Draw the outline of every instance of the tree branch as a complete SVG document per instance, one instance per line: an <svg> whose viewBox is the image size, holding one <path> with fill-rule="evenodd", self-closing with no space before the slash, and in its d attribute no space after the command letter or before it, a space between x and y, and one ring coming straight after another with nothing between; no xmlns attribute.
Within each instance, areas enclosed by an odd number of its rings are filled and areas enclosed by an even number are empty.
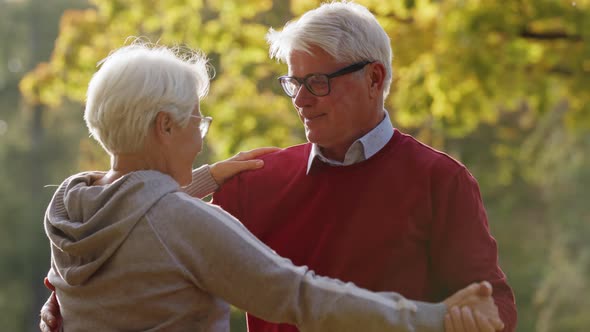
<svg viewBox="0 0 590 332"><path fill-rule="evenodd" d="M398 22L406 24L410 24L414 23L414 19L412 16L404 17L399 16L394 13L390 13L385 16L387 18L392 19Z"/></svg>
<svg viewBox="0 0 590 332"><path fill-rule="evenodd" d="M554 40L568 40L578 42L583 40L580 35L572 35L565 32L559 31L536 32L526 29L524 29L520 32L520 36L524 38L531 39L547 41Z"/></svg>

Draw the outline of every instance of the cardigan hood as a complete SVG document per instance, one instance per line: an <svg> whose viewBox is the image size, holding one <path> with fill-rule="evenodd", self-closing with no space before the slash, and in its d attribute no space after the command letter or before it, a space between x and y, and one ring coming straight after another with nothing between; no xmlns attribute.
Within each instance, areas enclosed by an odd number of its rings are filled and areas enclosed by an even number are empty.
<svg viewBox="0 0 590 332"><path fill-rule="evenodd" d="M81 285L100 269L118 249L135 226L152 206L168 193L178 191L180 185L169 176L155 171L138 171L126 175L107 185L92 185L92 173L83 173L72 176L64 181L55 193L47 210L44 221L45 230L51 244L52 267L68 285Z"/></svg>

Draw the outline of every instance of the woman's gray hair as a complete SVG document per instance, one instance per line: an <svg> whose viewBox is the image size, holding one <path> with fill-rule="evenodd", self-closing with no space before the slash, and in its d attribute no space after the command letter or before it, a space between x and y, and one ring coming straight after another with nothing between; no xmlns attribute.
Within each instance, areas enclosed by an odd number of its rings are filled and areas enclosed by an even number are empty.
<svg viewBox="0 0 590 332"><path fill-rule="evenodd" d="M138 152L144 146L146 135L158 112L168 112L179 125L187 125L194 108L208 92L210 82L209 69L206 58L202 53L182 48L171 48L139 42L119 48L99 63L100 68L93 76L88 87L84 119L91 134L109 154Z"/></svg>
<svg viewBox="0 0 590 332"><path fill-rule="evenodd" d="M294 51L302 51L310 53L310 48L316 45L340 62L348 62L352 63L366 60L382 62L386 69L386 75L384 85L384 98L388 95L392 79L392 52L389 37L371 12L363 6L347 1L323 3L320 7L307 12L298 19L287 23L281 31L276 31L271 28L267 35L267 41L270 46L270 57L287 63L289 55Z"/></svg>

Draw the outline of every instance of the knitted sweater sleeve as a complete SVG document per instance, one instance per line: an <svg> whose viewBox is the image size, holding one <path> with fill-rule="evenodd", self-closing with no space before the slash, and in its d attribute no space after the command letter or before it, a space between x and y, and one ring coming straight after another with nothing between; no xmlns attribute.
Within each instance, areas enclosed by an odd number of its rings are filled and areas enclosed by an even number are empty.
<svg viewBox="0 0 590 332"><path fill-rule="evenodd" d="M204 165L198 168L192 170L192 182L187 186L181 189L191 196L198 198L202 198L210 194L219 188L218 184L216 182L210 173L210 169L209 165Z"/></svg>
<svg viewBox="0 0 590 332"><path fill-rule="evenodd" d="M443 295L452 293L472 282L487 280L493 285L493 297L505 326L505 331L514 331L516 326L516 307L513 292L507 282L507 278L499 266L498 261L497 243L490 233L487 217L477 182L466 168L462 168L452 176L437 184L433 192L433 200L434 220L431 232L433 237L430 253L438 292Z"/></svg>
<svg viewBox="0 0 590 332"><path fill-rule="evenodd" d="M328 331L442 331L446 306L442 303L434 304L407 300L397 293L373 293L349 283L318 276L304 266L294 266L290 260L281 257L251 234L241 223L219 207L199 201L182 194L176 194L174 199L166 199L160 202L158 216L174 216L174 220L169 220L164 223L155 223L154 227L164 245L195 286L223 299L241 309L269 321L294 324L303 332Z"/></svg>

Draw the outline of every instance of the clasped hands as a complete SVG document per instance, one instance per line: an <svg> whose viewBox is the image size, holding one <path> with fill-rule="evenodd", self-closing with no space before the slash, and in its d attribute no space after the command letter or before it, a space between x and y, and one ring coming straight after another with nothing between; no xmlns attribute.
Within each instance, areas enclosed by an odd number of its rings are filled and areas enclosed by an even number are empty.
<svg viewBox="0 0 590 332"><path fill-rule="evenodd" d="M448 311L444 319L445 332L462 332L473 331L490 332L503 330L504 325L499 316L498 309L492 297L492 286L488 281L482 281L484 282L474 283L460 290L448 298L444 301Z"/></svg>

